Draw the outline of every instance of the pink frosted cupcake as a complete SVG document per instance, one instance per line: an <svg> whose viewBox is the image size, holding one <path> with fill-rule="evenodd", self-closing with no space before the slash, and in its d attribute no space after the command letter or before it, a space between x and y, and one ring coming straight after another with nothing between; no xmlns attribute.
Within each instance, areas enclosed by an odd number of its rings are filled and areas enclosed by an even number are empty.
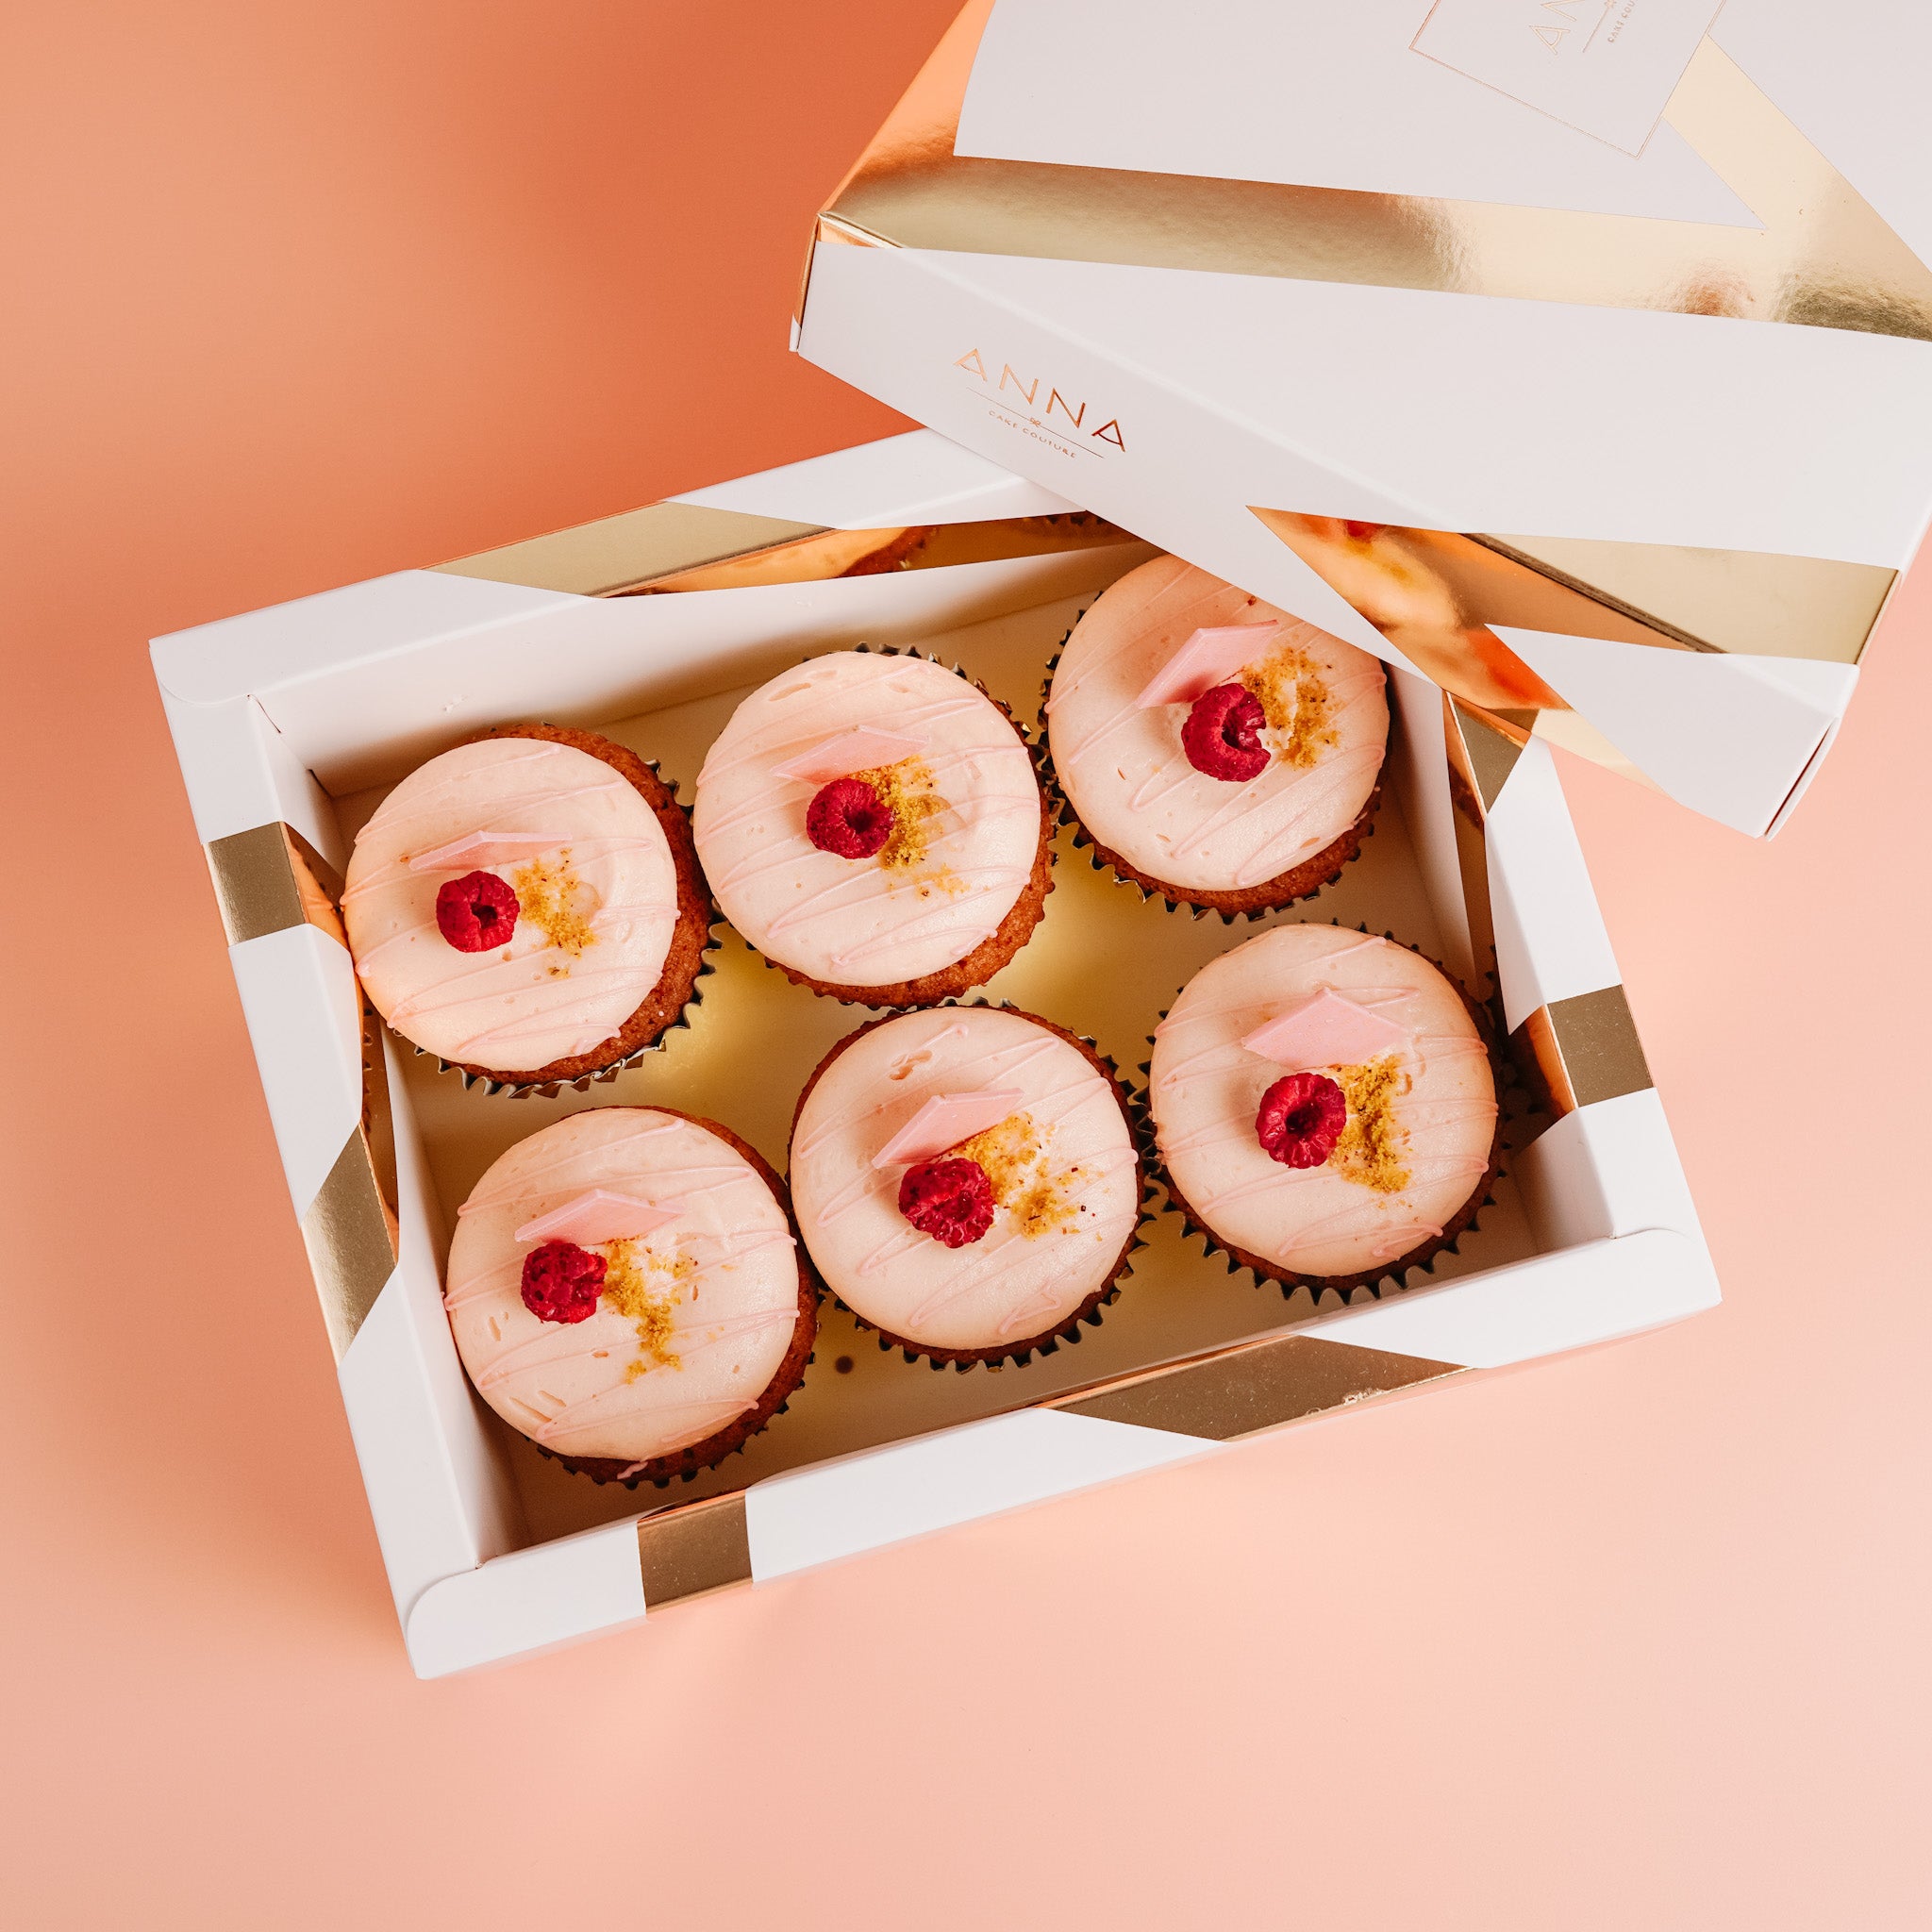
<svg viewBox="0 0 1932 1932"><path fill-rule="evenodd" d="M967 1006L910 1013L870 1023L831 1050L801 1095L791 1136L791 1176L801 1232L824 1285L888 1341L940 1364L1022 1359L1061 1338L1110 1298L1136 1245L1142 1181L1127 1105L1109 1066L1090 1044L1039 1018L1007 1008Z"/></svg>
<svg viewBox="0 0 1932 1932"><path fill-rule="evenodd" d="M462 1363L478 1391L503 1420L573 1470L604 1481L663 1481L713 1466L768 1423L803 1378L816 1330L816 1290L795 1241L783 1184L754 1149L724 1127L665 1108L596 1108L558 1122L512 1146L485 1174L460 1210L449 1255L445 1305Z"/></svg>
<svg viewBox="0 0 1932 1932"><path fill-rule="evenodd" d="M856 651L826 654L789 670L742 700L712 747L697 781L692 829L721 909L742 936L796 982L846 1002L879 1007L935 1004L981 985L1008 961L1036 927L1050 886L1050 815L1027 747L1005 712L965 676L915 655Z"/></svg>
<svg viewBox="0 0 1932 1932"><path fill-rule="evenodd" d="M685 814L658 773L625 748L587 731L530 724L491 732L427 761L391 791L356 839L341 903L357 973L373 1007L403 1038L473 1077L520 1091L579 1080L625 1063L681 1018L703 967L712 913Z"/></svg>
<svg viewBox="0 0 1932 1932"><path fill-rule="evenodd" d="M1295 924L1263 933L1211 962L1191 980L1155 1033L1148 1099L1171 1197L1187 1219L1260 1277L1320 1290L1367 1285L1427 1260L1473 1222L1496 1169L1499 1109L1487 1045L1462 992L1428 960L1391 941L1332 926Z"/></svg>
<svg viewBox="0 0 1932 1932"><path fill-rule="evenodd" d="M1043 718L1058 785L1099 858L1123 877L1173 902L1234 917L1279 908L1332 881L1372 828L1389 728L1385 671L1378 659L1174 557L1159 557L1108 588L1073 630L1053 671Z"/></svg>

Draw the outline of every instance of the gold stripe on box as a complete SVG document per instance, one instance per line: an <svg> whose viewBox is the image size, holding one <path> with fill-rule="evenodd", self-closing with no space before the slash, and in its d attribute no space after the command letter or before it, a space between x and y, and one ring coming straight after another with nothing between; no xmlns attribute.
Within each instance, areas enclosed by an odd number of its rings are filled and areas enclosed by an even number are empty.
<svg viewBox="0 0 1932 1932"><path fill-rule="evenodd" d="M1457 858L1475 981L1469 990L1480 997L1493 988L1495 974L1494 924L1486 844L1487 817L1520 757L1524 740L1516 722L1496 719L1443 692L1442 708Z"/></svg>
<svg viewBox="0 0 1932 1932"><path fill-rule="evenodd" d="M1523 536L1501 537L1355 522L1252 506L1254 515L1427 677L1491 712L1567 710L1567 702L1495 634L1501 626L1660 648L1719 653L1732 650L1855 663L1897 575L1890 569L1813 558ZM1641 596L1674 612L1673 619L1655 616L1632 600Z"/></svg>
<svg viewBox="0 0 1932 1932"><path fill-rule="evenodd" d="M669 575L824 535L824 526L696 506L663 502L436 566L445 574L591 596L613 595Z"/></svg>
<svg viewBox="0 0 1932 1932"><path fill-rule="evenodd" d="M1511 1037L1512 1057L1542 1110L1555 1120L1586 1106L1649 1089L1654 1085L1623 986L1618 985L1545 1005L1528 1016Z"/></svg>
<svg viewBox="0 0 1932 1932"><path fill-rule="evenodd" d="M1229 1441L1371 1397L1467 1371L1459 1365L1373 1350L1319 1337L1274 1337L1126 1377L1041 1405L1073 1413L1214 1441ZM742 1491L663 1510L637 1522L639 1558L647 1610L753 1579Z"/></svg>
<svg viewBox="0 0 1932 1932"><path fill-rule="evenodd" d="M1487 816L1514 768L1528 737L1524 714L1492 714L1443 692L1444 726L1453 796L1457 808L1479 832L1486 827Z"/></svg>
<svg viewBox="0 0 1932 1932"><path fill-rule="evenodd" d="M640 1565L646 1610L752 1580L744 1500L741 1492L691 1504L639 1520L637 1526Z"/></svg>
<svg viewBox="0 0 1932 1932"><path fill-rule="evenodd" d="M972 0L821 214L812 246L866 245L1216 272L1737 318L1932 340L1932 272L1711 41L1698 47L1665 112L1667 118L1760 220L1757 228L1288 185L961 157L954 153L959 111L991 0ZM1464 591L1484 575L1479 549L1544 581L1541 591L1520 579L1476 621L1682 648L1737 650L1857 662L1895 575L1879 567L1747 552L1408 530L1399 534ZM1425 605L1418 630L1398 644L1438 681L1492 710L1561 708L1563 701L1495 637L1447 638Z"/></svg>
<svg viewBox="0 0 1932 1932"><path fill-rule="evenodd" d="M386 1064L378 1022L359 992L362 1112L300 1224L334 1357L340 1363L395 1266L399 1251L395 1155ZM230 945L311 924L346 945L337 908L342 881L307 839L283 823L275 822L211 841L205 847Z"/></svg>
<svg viewBox="0 0 1932 1932"><path fill-rule="evenodd" d="M361 1123L357 1124L300 1224L335 1358L339 1365L398 1262L398 1235L394 1212L382 1194L377 1158Z"/></svg>
<svg viewBox="0 0 1932 1932"><path fill-rule="evenodd" d="M1460 1365L1374 1350L1313 1336L1291 1335L1266 1339L1191 1361L1165 1367L1045 1405L1077 1414L1211 1441L1227 1441L1378 1394L1464 1372Z"/></svg>
<svg viewBox="0 0 1932 1932"><path fill-rule="evenodd" d="M302 836L283 823L274 822L208 842L206 851L228 942L232 945L310 923L342 943L346 941L335 906L342 884L333 869Z"/></svg>
<svg viewBox="0 0 1932 1932"><path fill-rule="evenodd" d="M992 0L972 0L822 213L818 242L1102 262L1649 309L1932 339L1932 273L1825 158L1712 42L1705 40L1690 62L1663 115L1759 220L1757 228L1264 182L961 157L954 153L961 103Z"/></svg>
<svg viewBox="0 0 1932 1932"><path fill-rule="evenodd" d="M743 588L1062 553L1138 541L1129 534L1085 511L965 524L858 529L831 529L673 504L660 504L437 567L442 572L575 594L610 596Z"/></svg>

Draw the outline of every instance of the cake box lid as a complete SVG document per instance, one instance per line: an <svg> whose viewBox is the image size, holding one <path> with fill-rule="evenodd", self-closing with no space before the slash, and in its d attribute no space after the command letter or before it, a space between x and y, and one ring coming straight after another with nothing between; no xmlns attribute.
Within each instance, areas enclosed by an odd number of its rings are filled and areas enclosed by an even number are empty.
<svg viewBox="0 0 1932 1932"><path fill-rule="evenodd" d="M1932 15L1892 0L1815 8L1791 0L1387 0L1343 8L1300 0L1120 0L1101 31L1081 0L973 0L818 219L794 341L803 354L945 434L1389 660L1418 668L1509 732L1579 751L1749 834L1775 831L1811 777L1857 681L1859 660L1932 514L1932 146L1913 87L1932 66Z"/></svg>

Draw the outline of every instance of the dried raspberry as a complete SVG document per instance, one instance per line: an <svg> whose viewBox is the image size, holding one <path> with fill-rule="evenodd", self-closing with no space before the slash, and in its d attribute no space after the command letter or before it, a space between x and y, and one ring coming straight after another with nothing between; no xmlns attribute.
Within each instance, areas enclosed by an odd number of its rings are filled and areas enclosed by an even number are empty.
<svg viewBox="0 0 1932 1932"><path fill-rule="evenodd" d="M1202 773L1228 782L1242 782L1256 777L1269 765L1270 755L1257 737L1266 718L1260 703L1239 682L1230 682L1210 690L1195 701L1182 728L1182 742L1190 762Z"/></svg>
<svg viewBox="0 0 1932 1932"><path fill-rule="evenodd" d="M439 930L451 946L465 952L480 952L508 942L520 914L516 894L507 882L492 873L479 870L443 885L437 893L436 914Z"/></svg>
<svg viewBox="0 0 1932 1932"><path fill-rule="evenodd" d="M1263 1093L1256 1119L1256 1133L1264 1151L1274 1160L1297 1169L1318 1167L1327 1160L1346 1124L1346 1103L1339 1084L1322 1074L1301 1072L1277 1080Z"/></svg>
<svg viewBox="0 0 1932 1932"><path fill-rule="evenodd" d="M897 1199L900 1211L913 1225L953 1249L982 1239L992 1222L993 1203L991 1182L979 1163L959 1156L924 1160L909 1167L902 1179Z"/></svg>
<svg viewBox="0 0 1932 1932"><path fill-rule="evenodd" d="M886 844L893 825L891 810L872 785L861 779L850 776L832 780L818 791L810 802L807 817L807 832L814 847L851 858L862 858L875 854Z"/></svg>
<svg viewBox="0 0 1932 1932"><path fill-rule="evenodd" d="M605 1257L561 1239L541 1242L524 1258L521 1293L525 1307L541 1320L564 1324L581 1323L594 1311L607 1272Z"/></svg>

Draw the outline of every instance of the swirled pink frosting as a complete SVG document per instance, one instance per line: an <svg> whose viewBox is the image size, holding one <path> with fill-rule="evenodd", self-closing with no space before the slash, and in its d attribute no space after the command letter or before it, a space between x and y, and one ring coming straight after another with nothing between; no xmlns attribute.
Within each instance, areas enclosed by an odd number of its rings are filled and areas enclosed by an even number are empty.
<svg viewBox="0 0 1932 1932"><path fill-rule="evenodd" d="M1290 925L1261 934L1211 962L1191 979L1156 1032L1149 1087L1160 1154L1179 1191L1218 1238L1299 1274L1348 1276L1387 1263L1440 1234L1487 1171L1498 1109L1487 1051L1457 991L1433 965L1390 941L1322 925ZM1325 989L1400 1027L1390 1107L1404 1185L1383 1191L1365 1184L1338 1160L1299 1170L1271 1159L1256 1134L1256 1116L1262 1095L1286 1068L1241 1042ZM1345 1069L1318 1069L1334 1078Z"/></svg>
<svg viewBox="0 0 1932 1932"><path fill-rule="evenodd" d="M1389 724L1384 672L1377 658L1174 557L1158 557L1108 588L1077 624L1055 671L1047 708L1054 770L1089 834L1144 874L1185 890L1242 891L1279 875L1328 846L1353 824L1374 791L1383 759ZM1288 650L1301 654L1318 680L1325 722L1309 745L1312 763L1297 764L1285 756L1282 733L1264 730L1261 741L1276 754L1259 775L1245 783L1227 782L1194 769L1181 746L1187 704L1142 707L1136 701L1196 630L1261 624L1270 619L1277 628L1256 631L1255 664Z"/></svg>
<svg viewBox="0 0 1932 1932"><path fill-rule="evenodd" d="M510 1426L559 1454L642 1462L702 1441L757 1404L788 1354L798 1315L799 1278L794 1241L783 1209L758 1171L730 1143L692 1121L658 1110L612 1107L589 1109L554 1124L511 1147L489 1169L460 1210L449 1255L445 1304L459 1355L477 1391ZM597 1247L612 1267L594 1313L575 1324L541 1321L521 1300L522 1261L536 1243L516 1239L515 1229L600 1188L634 1199L681 1205L643 1240ZM653 1313L650 1347L609 1292L625 1252Z"/></svg>
<svg viewBox="0 0 1932 1932"><path fill-rule="evenodd" d="M1045 1333L1069 1318L1109 1277L1139 1217L1139 1172L1131 1138L1110 1082L1074 1045L1023 1015L978 1008L949 1008L903 1015L855 1039L819 1076L795 1124L791 1154L791 1180L802 1235L826 1284L862 1318L898 1337L927 1347L990 1350ZM989 1232L976 1242L953 1250L908 1224L896 1206L904 1166L876 1167L874 1160L930 1099L990 1089L1015 1093L1010 1116L1023 1121L1040 1154L1019 1177L1013 1204L998 1207Z"/></svg>
<svg viewBox="0 0 1932 1932"><path fill-rule="evenodd" d="M965 678L930 661L906 656L848 652L820 656L779 675L742 701L709 752L696 785L694 832L702 862L722 910L742 936L768 957L815 979L842 986L886 986L932 974L958 962L999 929L1031 875L1040 839L1041 803L1029 754L1006 716ZM924 741L918 759L943 807L929 822L920 862L895 869L883 855L856 859L814 848L806 832L807 809L818 786L810 779L780 778L774 769L808 756L816 746L859 727L892 732Z"/></svg>
<svg viewBox="0 0 1932 1932"><path fill-rule="evenodd" d="M355 966L374 1007L395 1029L423 1048L449 1059L505 1071L530 1070L590 1052L617 1034L662 974L678 915L676 874L668 842L649 805L622 773L574 745L507 736L461 745L430 760L398 785L357 835L341 907ZM434 906L441 886L475 869L491 870L516 888L536 867L575 881L571 907L588 924L588 942L560 946L538 919L521 915L508 945L475 954L458 951L439 931ZM508 857L480 868L458 847L478 833L498 837ZM447 858L441 867L411 867L424 856Z"/></svg>

